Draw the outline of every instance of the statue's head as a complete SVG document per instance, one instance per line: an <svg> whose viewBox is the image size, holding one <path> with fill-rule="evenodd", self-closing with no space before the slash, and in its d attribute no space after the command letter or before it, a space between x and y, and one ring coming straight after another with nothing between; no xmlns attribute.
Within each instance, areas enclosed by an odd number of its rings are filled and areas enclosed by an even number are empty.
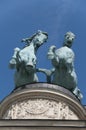
<svg viewBox="0 0 86 130"><path fill-rule="evenodd" d="M39 31L30 37L25 39L22 39L22 42L26 42L26 46L30 45L30 43L34 43L34 45L38 47L42 45L43 43L47 41L48 37L48 34L45 32L40 31L42 30L37 30Z"/></svg>
<svg viewBox="0 0 86 130"><path fill-rule="evenodd" d="M46 42L48 38L48 34L45 32L43 32L39 30L38 31L35 35L32 36L32 42L39 47L40 46L45 42Z"/></svg>
<svg viewBox="0 0 86 130"><path fill-rule="evenodd" d="M70 48L71 47L73 42L75 38L75 36L72 32L68 32L65 34L64 43L63 45L69 47Z"/></svg>

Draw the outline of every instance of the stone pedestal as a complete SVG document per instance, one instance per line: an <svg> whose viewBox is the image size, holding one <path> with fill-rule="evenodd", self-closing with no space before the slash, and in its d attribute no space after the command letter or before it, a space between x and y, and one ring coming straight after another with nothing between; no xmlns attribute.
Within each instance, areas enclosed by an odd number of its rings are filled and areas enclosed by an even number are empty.
<svg viewBox="0 0 86 130"><path fill-rule="evenodd" d="M3 100L0 106L0 130L44 130L85 130L86 128L86 111L85 109L74 95L69 91L62 87L56 85L44 83L36 83L34 84L26 85L21 87L13 92Z"/></svg>
<svg viewBox="0 0 86 130"><path fill-rule="evenodd" d="M85 109L74 95L70 92L64 88L56 85L44 83L36 83L34 84L26 85L16 90L3 100L0 107L0 118L3 119L52 119L69 120L85 120L86 118L86 113Z"/></svg>

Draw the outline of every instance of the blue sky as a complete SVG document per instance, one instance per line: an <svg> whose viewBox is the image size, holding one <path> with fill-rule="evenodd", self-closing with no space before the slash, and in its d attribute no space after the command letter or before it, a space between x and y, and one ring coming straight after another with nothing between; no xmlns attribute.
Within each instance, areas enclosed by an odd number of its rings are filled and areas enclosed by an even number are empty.
<svg viewBox="0 0 86 130"><path fill-rule="evenodd" d="M76 39L75 40L72 48L75 53L75 68L78 78L78 86L83 94L82 104L86 104L86 57L85 59L86 53L86 42L85 44L86 38L86 0L0 0L0 100L1 100L9 94L11 93L11 92L14 88L14 84L13 77L15 70L13 70L9 69L8 65L12 55L13 55L13 49L16 47L22 48L24 43L20 42L22 38L25 38L30 36L39 30L41 30L47 32L49 36L47 43L46 43L42 46L40 48L37 53L38 62L37 63L37 67L50 69L52 67L51 63L47 58L47 54L48 48L52 45L56 45L57 47L58 48L62 46L64 35L67 31L71 31L76 35ZM42 74L38 74L40 82L45 82L45 75Z"/></svg>

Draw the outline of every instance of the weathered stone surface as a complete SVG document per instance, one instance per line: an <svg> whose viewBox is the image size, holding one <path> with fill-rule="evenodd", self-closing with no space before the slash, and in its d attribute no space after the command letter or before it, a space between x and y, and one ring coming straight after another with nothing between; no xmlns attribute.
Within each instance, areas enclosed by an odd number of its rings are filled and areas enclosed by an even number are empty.
<svg viewBox="0 0 86 130"><path fill-rule="evenodd" d="M53 119L70 120L85 120L86 118L86 111L84 108L74 95L68 90L67 90L64 88L56 85L44 83L38 83L34 84L26 85L25 84L24 89L19 89L15 91L5 98L2 102L0 106L0 119Z"/></svg>
<svg viewBox="0 0 86 130"><path fill-rule="evenodd" d="M64 120L66 121L62 120L53 120L49 119L45 120L44 119L34 120L30 119L32 120L28 119L30 120L22 120L18 119L20 120L0 120L0 130L85 130L86 128L86 121L84 120L79 120L81 121L77 120Z"/></svg>
<svg viewBox="0 0 86 130"><path fill-rule="evenodd" d="M76 114L72 111L66 103L62 102L58 101L60 102L56 102L52 100L40 99L31 99L33 100L28 100L20 102L17 102L11 106L4 116L3 118L6 119L79 119Z"/></svg>

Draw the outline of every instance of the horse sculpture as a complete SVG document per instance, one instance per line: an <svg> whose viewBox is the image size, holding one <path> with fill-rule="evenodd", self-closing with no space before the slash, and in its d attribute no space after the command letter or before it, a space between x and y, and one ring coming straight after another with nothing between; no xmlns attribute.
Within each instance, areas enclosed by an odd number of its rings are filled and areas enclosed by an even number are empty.
<svg viewBox="0 0 86 130"><path fill-rule="evenodd" d="M17 48L14 49L14 53L11 60L10 59L9 65L11 69L14 69L15 67L16 70L14 78L15 80L15 84L16 88L17 88L22 85L29 83L38 82L38 78L36 74L36 62L37 58L36 57L36 53L38 49L48 38L48 37L47 33L40 31L38 31L38 32L29 38L23 39L22 38L22 42L26 42L26 46L23 49Z"/></svg>
<svg viewBox="0 0 86 130"><path fill-rule="evenodd" d="M67 32L65 36L65 38L64 42L63 47L62 47L58 49L55 48L57 47L53 45L49 48L48 55L48 60L49 58L52 62L52 64L54 67L55 68L52 82L53 83L61 86L64 87L69 90L74 94L75 94L78 99L81 100L82 96L82 93L81 95L80 91L77 86L77 78L74 67L74 53L71 48L73 41L75 37L75 35L71 32Z"/></svg>

